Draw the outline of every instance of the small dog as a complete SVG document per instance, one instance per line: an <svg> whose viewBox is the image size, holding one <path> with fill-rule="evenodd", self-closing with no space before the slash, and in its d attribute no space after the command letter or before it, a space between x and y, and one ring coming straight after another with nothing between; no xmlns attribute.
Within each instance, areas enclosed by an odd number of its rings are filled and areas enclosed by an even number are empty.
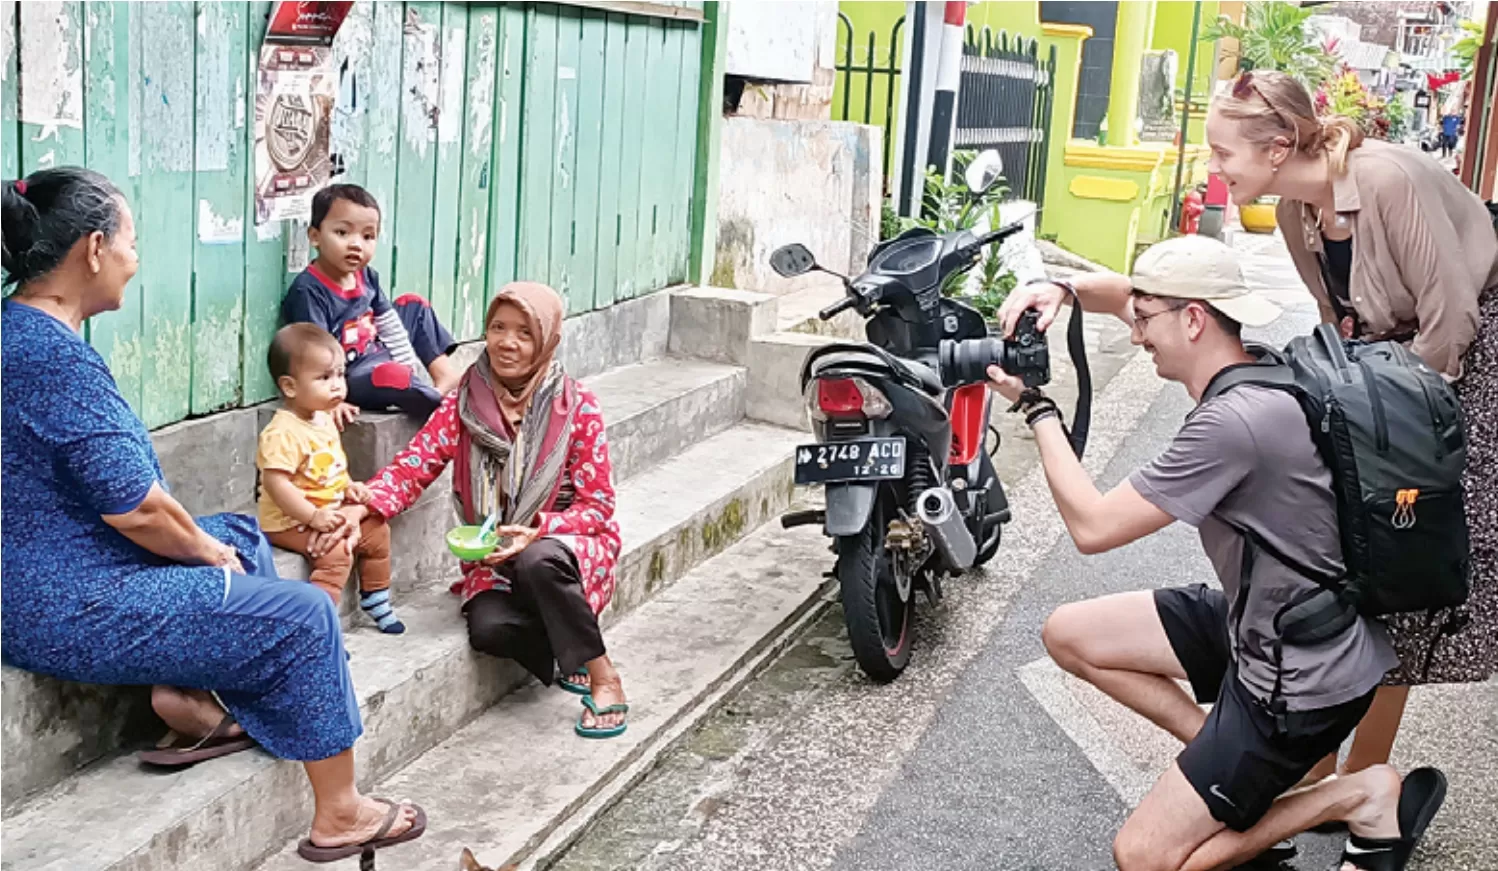
<svg viewBox="0 0 1498 871"><path fill-rule="evenodd" d="M491 869L487 866L482 865L468 848L464 848L460 858L460 871L517 871L518 866L513 864L507 865L497 869Z"/></svg>

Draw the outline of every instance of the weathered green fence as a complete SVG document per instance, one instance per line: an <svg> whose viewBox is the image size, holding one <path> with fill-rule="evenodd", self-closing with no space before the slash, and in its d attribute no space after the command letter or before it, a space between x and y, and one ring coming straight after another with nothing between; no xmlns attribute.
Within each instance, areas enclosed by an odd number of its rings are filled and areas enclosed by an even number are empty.
<svg viewBox="0 0 1498 871"><path fill-rule="evenodd" d="M554 4L413 2L357 2L334 44L344 80L335 114L333 148L343 159L346 180L366 185L380 200L385 215L376 266L390 294L417 293L427 297L458 339L477 338L488 295L516 276L549 282L565 294L573 314L686 279L699 81L700 34L696 23ZM263 357L288 280L285 235L303 229L253 224L253 126L258 54L271 2L17 2L5 0L0 172L6 179L49 165L84 164L108 174L124 191L136 213L142 267L121 311L93 319L88 337L106 358L124 393L150 426L273 397Z"/></svg>

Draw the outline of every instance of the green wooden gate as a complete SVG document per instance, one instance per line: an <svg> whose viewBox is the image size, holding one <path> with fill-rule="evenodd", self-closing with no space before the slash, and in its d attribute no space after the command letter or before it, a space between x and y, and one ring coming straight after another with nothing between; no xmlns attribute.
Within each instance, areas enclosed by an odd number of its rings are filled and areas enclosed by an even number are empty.
<svg viewBox="0 0 1498 871"><path fill-rule="evenodd" d="M384 216L377 267L391 296L414 292L426 297L459 340L477 339L487 298L515 277L543 281L563 292L574 315L686 280L699 92L700 32L696 22L562 4L418 2L356 2L335 43L336 61L345 71L334 123L334 143L347 171L337 179L363 184L380 200ZM136 213L142 266L121 311L92 319L87 337L108 361L123 392L150 427L274 396L263 357L287 282L287 244L303 227L253 224L253 127L257 58L271 2L20 2L3 0L3 88L0 92L0 175L10 179L44 166L80 163L101 170L121 187ZM656 6L700 8L691 2Z"/></svg>

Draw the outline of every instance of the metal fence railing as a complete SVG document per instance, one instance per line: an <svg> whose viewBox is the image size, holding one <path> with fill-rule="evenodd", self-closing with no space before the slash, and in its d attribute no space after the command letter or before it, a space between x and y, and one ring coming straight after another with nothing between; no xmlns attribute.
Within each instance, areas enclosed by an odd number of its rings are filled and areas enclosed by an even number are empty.
<svg viewBox="0 0 1498 871"><path fill-rule="evenodd" d="M1052 46L1042 60L1038 42L1001 32L996 36L987 26L977 33L969 26L964 45L954 147L971 150L996 149L1004 160L1004 175L1013 195L1043 205L1051 114L1054 104L1056 52Z"/></svg>
<svg viewBox="0 0 1498 871"><path fill-rule="evenodd" d="M852 22L846 14L839 12L838 16L844 52L834 68L840 78L841 99L835 100L833 111L837 119L881 126L883 130L882 160L884 185L888 188L891 168L891 143L895 122L901 66L901 32L905 23L905 16L898 18L892 26L884 47L881 52L878 32L869 31L862 59L858 58L855 50L857 41Z"/></svg>

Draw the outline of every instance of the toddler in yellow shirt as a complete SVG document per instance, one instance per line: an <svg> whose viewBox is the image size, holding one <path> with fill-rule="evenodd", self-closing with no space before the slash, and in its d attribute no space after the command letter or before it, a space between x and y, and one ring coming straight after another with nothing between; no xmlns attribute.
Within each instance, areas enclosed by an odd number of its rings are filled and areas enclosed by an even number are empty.
<svg viewBox="0 0 1498 871"><path fill-rule="evenodd" d="M272 544L308 556L314 564L310 579L338 602L356 558L359 562L360 607L384 633L403 634L406 626L396 617L390 599L390 532L383 519L372 513L356 528L337 509L346 502L363 503L370 497L363 485L351 481L341 437L331 414L347 397L343 349L332 335L314 324L298 323L281 328L274 336L267 356L270 370L284 401L260 436L256 462L261 478L258 522ZM309 552L313 536L317 533L344 536L327 552L315 557Z"/></svg>

